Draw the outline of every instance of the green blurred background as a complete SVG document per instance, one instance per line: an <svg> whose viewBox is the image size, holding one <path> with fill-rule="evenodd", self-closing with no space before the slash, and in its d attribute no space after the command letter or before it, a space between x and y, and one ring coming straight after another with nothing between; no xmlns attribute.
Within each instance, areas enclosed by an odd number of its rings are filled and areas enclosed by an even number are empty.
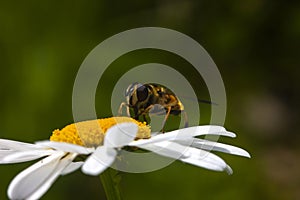
<svg viewBox="0 0 300 200"><path fill-rule="evenodd" d="M0 75L0 137L29 142L48 138L53 129L60 128L72 122L72 88L77 71L86 55L103 40L115 34L128 29L147 26L155 26L173 29L188 35L200 43L208 52L214 60L222 75L227 93L228 109L225 127L237 133L238 137L234 140L225 138L220 141L243 147L251 153L251 159L219 154L233 167L234 173L231 177L224 173L213 172L178 162L158 171L142 174L123 174L122 189L125 199L291 199L300 199L300 175L298 115L299 105L299 86L300 18L300 1L245 0L219 1L176 0L162 1L59 1L2 1L0 3L0 56L1 60ZM111 115L110 107L105 105L110 102L110 91L116 78L120 76L118 68L127 67L154 61L177 67L187 63L165 52L145 50L133 53L117 60L101 84L108 85L101 95L97 93L97 109L99 118ZM106 199L98 177L85 176L79 171L59 179L41 199ZM34 162L0 166L0 199L7 199L6 192L9 183L16 174ZM207 92L203 83L192 82L200 98L207 98ZM209 121L209 109L201 104L208 113L202 117L201 125Z"/></svg>

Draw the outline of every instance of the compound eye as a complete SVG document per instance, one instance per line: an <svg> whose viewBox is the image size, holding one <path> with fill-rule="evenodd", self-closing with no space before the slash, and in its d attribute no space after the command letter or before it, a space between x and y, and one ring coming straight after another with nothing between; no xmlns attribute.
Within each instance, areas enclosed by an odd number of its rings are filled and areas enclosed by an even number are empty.
<svg viewBox="0 0 300 200"><path fill-rule="evenodd" d="M148 95L148 90L145 86L141 85L143 86L138 87L136 93L137 91L137 97L138 101L143 101L147 99Z"/></svg>

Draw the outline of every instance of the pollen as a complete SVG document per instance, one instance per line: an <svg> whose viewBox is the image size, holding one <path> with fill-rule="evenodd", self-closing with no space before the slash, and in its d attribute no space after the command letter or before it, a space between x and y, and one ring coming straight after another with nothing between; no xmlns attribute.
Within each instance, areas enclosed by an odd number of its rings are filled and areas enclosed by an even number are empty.
<svg viewBox="0 0 300 200"><path fill-rule="evenodd" d="M149 126L144 123L137 121L129 117L112 117L110 118L106 118L79 122L65 126L64 128L60 130L58 129L54 130L50 138L51 141L64 142L83 146L88 147L96 147L102 145L104 140L105 135L108 129L113 126L119 123L130 122L134 123L138 125L138 131L135 139L145 139L150 138L151 131Z"/></svg>

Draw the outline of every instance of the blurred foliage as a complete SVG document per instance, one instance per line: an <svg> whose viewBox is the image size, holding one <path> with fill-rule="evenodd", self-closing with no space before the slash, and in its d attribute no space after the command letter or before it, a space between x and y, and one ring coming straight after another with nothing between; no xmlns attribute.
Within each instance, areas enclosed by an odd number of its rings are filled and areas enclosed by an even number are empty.
<svg viewBox="0 0 300 200"><path fill-rule="evenodd" d="M200 43L210 54L219 68L226 88L228 104L227 120L225 126L239 135L235 140L224 139L221 141L243 147L253 155L251 159L240 158L228 155L221 155L234 169L234 175L213 172L178 162L158 171L142 174L123 174L122 185L124 199L295 199L300 199L300 175L298 115L300 99L299 93L300 11L300 1L267 0L225 1L170 0L134 1L42 1L31 0L25 1L9 1L1 0L0 5L0 56L1 60L0 75L0 137L29 142L48 138L53 129L60 128L72 122L72 87L78 69L87 54L103 40L115 34L128 29L147 26L155 26L174 29L190 36ZM169 55L165 52L148 52L137 51L123 57L112 64L101 83L105 85L105 91L96 97L98 116L102 117L112 115L109 109L110 93L114 83L121 74L122 70L147 62L157 62L166 64L180 70L187 64L173 55ZM98 177L88 177L79 171L59 179L42 199L106 199ZM32 163L0 166L1 177L0 188L0 199L7 199L6 190L11 179L19 172ZM200 97L206 98L208 94L203 83L197 85L199 78L190 76L191 82ZM202 123L208 123L209 114L205 114ZM188 69L186 76L193 73Z"/></svg>

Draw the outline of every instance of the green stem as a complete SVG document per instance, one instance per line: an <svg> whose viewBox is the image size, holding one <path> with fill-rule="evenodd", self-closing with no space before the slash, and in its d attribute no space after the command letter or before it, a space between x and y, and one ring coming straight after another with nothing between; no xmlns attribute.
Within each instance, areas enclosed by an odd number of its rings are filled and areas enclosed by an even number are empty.
<svg viewBox="0 0 300 200"><path fill-rule="evenodd" d="M120 200L122 199L120 190L119 186L121 181L120 176L117 171L111 168L109 168L99 175L104 189L106 194L107 200Z"/></svg>

